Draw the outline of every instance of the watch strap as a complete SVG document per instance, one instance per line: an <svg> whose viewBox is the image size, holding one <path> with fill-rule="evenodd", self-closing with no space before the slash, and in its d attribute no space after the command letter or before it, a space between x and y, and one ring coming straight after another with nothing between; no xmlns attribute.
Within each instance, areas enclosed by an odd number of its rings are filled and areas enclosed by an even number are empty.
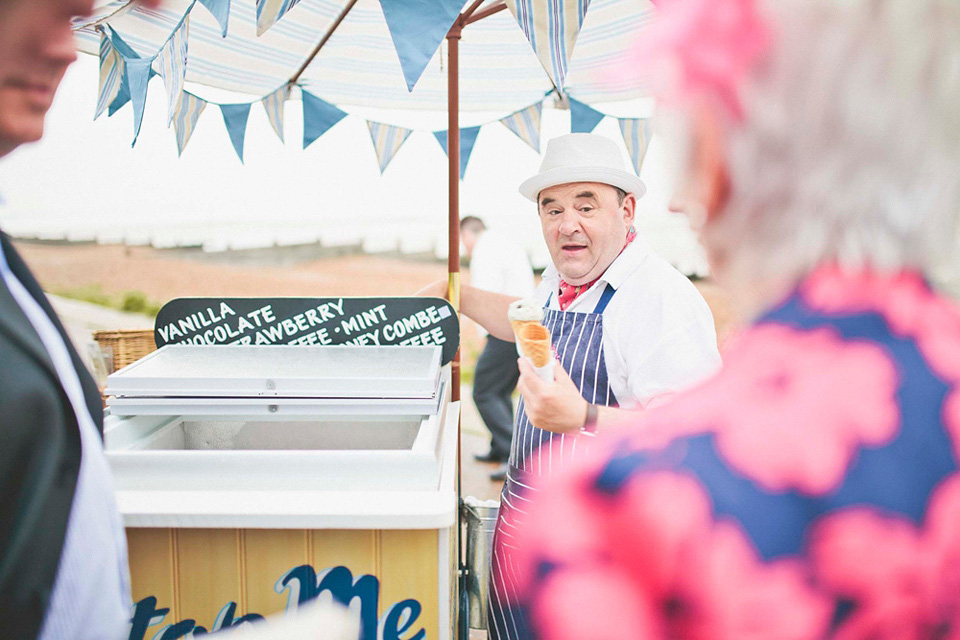
<svg viewBox="0 0 960 640"><path fill-rule="evenodd" d="M597 430L598 406L589 402L587 405L584 423L580 430L583 433L592 434L596 434Z"/></svg>

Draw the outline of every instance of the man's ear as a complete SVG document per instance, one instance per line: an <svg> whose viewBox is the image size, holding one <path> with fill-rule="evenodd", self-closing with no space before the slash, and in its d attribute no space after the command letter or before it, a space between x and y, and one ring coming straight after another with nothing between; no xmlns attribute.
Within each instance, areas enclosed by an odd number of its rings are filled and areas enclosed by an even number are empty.
<svg viewBox="0 0 960 640"><path fill-rule="evenodd" d="M633 193L627 193L621 205L624 213L624 220L628 226L634 222L635 218L635 212L637 200Z"/></svg>

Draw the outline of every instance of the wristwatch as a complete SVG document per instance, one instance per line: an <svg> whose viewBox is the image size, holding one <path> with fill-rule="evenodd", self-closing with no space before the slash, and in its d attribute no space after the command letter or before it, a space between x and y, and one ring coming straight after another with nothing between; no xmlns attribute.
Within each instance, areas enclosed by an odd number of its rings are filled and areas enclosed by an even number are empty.
<svg viewBox="0 0 960 640"><path fill-rule="evenodd" d="M598 407L597 405L591 403L587 403L586 413L584 422L579 431L584 434L596 435L597 431Z"/></svg>

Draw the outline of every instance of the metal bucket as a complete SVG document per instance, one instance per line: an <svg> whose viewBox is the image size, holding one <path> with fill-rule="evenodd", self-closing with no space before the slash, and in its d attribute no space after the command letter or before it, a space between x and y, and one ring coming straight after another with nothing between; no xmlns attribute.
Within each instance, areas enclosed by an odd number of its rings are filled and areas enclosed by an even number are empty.
<svg viewBox="0 0 960 640"><path fill-rule="evenodd" d="M463 498L463 514L466 525L466 547L467 587L469 606L469 627L475 629L487 629L487 606L489 571L493 539L499 507L499 502L495 500L482 501L470 496Z"/></svg>

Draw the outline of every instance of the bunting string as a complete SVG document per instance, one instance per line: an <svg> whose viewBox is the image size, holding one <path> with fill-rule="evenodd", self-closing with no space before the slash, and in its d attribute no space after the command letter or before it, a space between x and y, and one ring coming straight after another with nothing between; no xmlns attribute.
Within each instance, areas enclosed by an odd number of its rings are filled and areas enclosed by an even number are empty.
<svg viewBox="0 0 960 640"><path fill-rule="evenodd" d="M300 89L303 103L303 148L307 147L349 114L298 85L286 84L251 102L224 104L208 101L184 90L189 58L190 14L199 3L216 19L226 37L231 0L192 0L166 40L152 57L141 57L104 21L92 25L100 33L100 62L95 119L105 111L111 116L129 101L134 113L134 145L141 127L149 82L154 75L161 75L167 95L167 124L175 127L178 153L182 154L208 104L218 105L236 154L242 163L246 129L252 103L260 102L277 137L284 143L284 110L294 85ZM558 86L562 87L570 57L589 5L589 0L505 0L547 72ZM462 6L463 0L438 0L428 15L420 15L402 0L379 0L411 91L440 43ZM539 154L542 108L542 99L497 120ZM366 121L382 174L413 130L380 122ZM639 172L650 138L649 120L627 118L619 120L621 132L635 170ZM256 0L257 31L262 34L298 4L300 0ZM571 131L592 131L606 115L571 97ZM460 130L460 175L463 179L479 130L488 123ZM426 44L410 37L417 32L408 23L414 15L432 30ZM432 132L446 153L448 131ZM75 28L92 26L87 22Z"/></svg>
<svg viewBox="0 0 960 640"><path fill-rule="evenodd" d="M179 108L185 80L188 51L189 13L183 20L180 26L160 51L158 58L160 65L160 74L163 79L168 97L168 106L167 125L169 126Z"/></svg>
<svg viewBox="0 0 960 640"><path fill-rule="evenodd" d="M617 118L622 137L635 171L639 176L652 134L652 127L650 118ZM591 133L600 121L608 116L584 103L568 97L571 111L571 133Z"/></svg>

